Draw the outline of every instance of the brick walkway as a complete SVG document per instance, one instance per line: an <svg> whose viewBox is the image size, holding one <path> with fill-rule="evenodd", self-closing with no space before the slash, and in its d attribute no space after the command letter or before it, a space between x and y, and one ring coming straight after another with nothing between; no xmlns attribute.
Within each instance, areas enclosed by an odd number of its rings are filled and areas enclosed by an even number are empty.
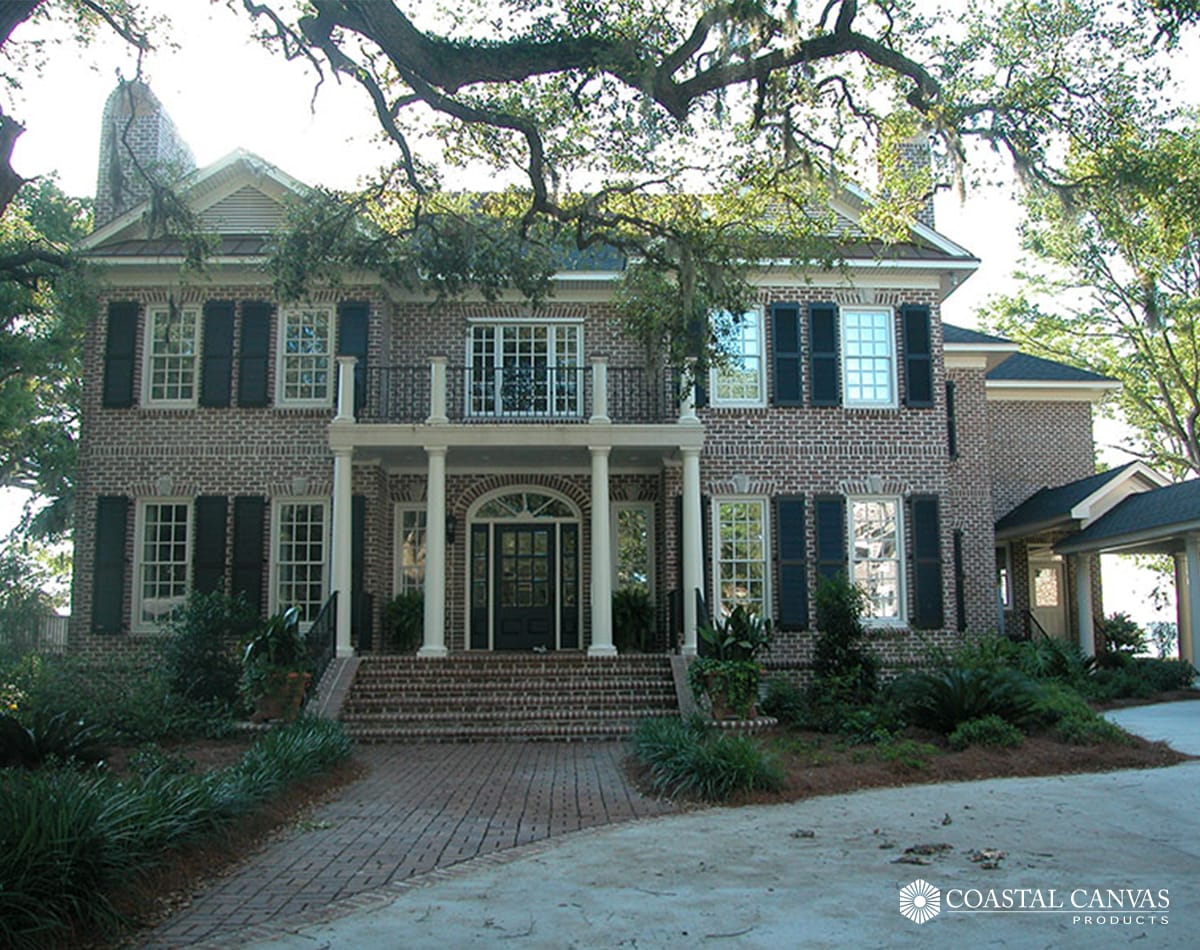
<svg viewBox="0 0 1200 950"><path fill-rule="evenodd" d="M203 942L210 946L237 946L240 931L266 924L282 926L325 915L331 903L471 859L576 830L672 812L670 805L643 798L626 782L621 765L625 747L618 743L515 743L421 744L362 747L355 753L369 774L343 790L338 799L317 809L305 825L251 857L239 870L205 890L188 908L151 932L142 946L149 948L183 947Z"/></svg>

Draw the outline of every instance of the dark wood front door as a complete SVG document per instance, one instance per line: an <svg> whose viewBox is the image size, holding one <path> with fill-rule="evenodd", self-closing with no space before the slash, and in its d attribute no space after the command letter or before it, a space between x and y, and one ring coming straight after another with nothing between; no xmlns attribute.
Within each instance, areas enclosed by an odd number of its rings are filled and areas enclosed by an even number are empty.
<svg viewBox="0 0 1200 950"><path fill-rule="evenodd" d="M556 578L555 525L497 525L495 529L495 543L494 650L530 650L538 646L552 651L556 646Z"/></svg>

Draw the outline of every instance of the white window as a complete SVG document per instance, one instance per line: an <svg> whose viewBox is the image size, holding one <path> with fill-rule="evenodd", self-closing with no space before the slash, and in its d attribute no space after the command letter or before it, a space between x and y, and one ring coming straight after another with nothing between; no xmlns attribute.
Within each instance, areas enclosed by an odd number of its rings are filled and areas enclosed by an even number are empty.
<svg viewBox="0 0 1200 950"><path fill-rule="evenodd" d="M474 416L537 416L577 417L583 414L584 375L582 361L582 328L579 324L559 323L480 323L472 326L469 339L467 392L469 413Z"/></svg>
<svg viewBox="0 0 1200 950"><path fill-rule="evenodd" d="M901 506L898 498L849 498L850 564L852 582L866 593L866 616L878 621L902 623L905 616L904 593L904 572Z"/></svg>
<svg viewBox="0 0 1200 950"><path fill-rule="evenodd" d="M713 499L713 514L714 551L718 552L714 560L716 601L713 613L715 617L727 615L739 604L751 614L766 617L769 613L768 569L767 504L764 499L752 498Z"/></svg>
<svg viewBox="0 0 1200 950"><path fill-rule="evenodd" d="M894 318L891 309L841 309L841 327L843 398L845 406L872 407L896 407Z"/></svg>
<svg viewBox="0 0 1200 950"><path fill-rule="evenodd" d="M614 529L613 534L614 576L617 589L633 588L652 595L652 570L654 546L653 533L654 510L652 503L616 503L613 507Z"/></svg>
<svg viewBox="0 0 1200 950"><path fill-rule="evenodd" d="M144 386L144 405L165 407L189 407L196 405L197 395L199 340L201 322L198 308L181 307L151 307L148 312L146 330Z"/></svg>
<svg viewBox="0 0 1200 950"><path fill-rule="evenodd" d="M192 505L190 499L154 499L140 503L137 512L135 555L135 596L133 629L141 631L154 630L183 604L189 590L191 561L191 519Z"/></svg>
<svg viewBox="0 0 1200 950"><path fill-rule="evenodd" d="M326 598L326 563L328 552L328 504L322 499L286 499L275 503L273 582L273 611L281 611L297 605L300 609L300 623L308 624L315 620Z"/></svg>
<svg viewBox="0 0 1200 950"><path fill-rule="evenodd" d="M713 405L738 406L761 406L765 404L765 392L763 364L762 310L755 309L746 312L737 317L726 311L719 311L712 316L713 330L726 355L723 361L710 371L710 387Z"/></svg>
<svg viewBox="0 0 1200 950"><path fill-rule="evenodd" d="M288 308L281 312L278 354L279 404L306 406L329 406L333 400L332 371L334 351L334 313L332 307L307 307Z"/></svg>
<svg viewBox="0 0 1200 950"><path fill-rule="evenodd" d="M397 506L395 514L395 552L394 593L397 595L414 591L422 591L424 587L426 543L426 511L424 507L414 506Z"/></svg>

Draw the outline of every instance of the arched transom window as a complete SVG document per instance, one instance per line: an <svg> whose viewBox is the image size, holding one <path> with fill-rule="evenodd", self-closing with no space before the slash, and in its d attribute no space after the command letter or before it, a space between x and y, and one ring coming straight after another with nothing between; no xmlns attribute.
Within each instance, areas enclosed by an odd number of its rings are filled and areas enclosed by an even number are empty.
<svg viewBox="0 0 1200 950"><path fill-rule="evenodd" d="M566 501L553 495L532 491L514 491L485 500L475 512L475 518L491 520L568 519L578 519L578 514Z"/></svg>

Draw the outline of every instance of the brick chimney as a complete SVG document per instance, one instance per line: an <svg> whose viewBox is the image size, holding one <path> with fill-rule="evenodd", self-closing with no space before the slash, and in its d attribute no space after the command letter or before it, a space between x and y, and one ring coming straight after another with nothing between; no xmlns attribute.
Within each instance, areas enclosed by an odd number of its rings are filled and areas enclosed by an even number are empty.
<svg viewBox="0 0 1200 950"><path fill-rule="evenodd" d="M100 227L149 198L151 189L146 176L168 180L188 172L196 167L193 155L149 86L139 80L127 81L122 80L108 98L103 113L94 219L96 227Z"/></svg>
<svg viewBox="0 0 1200 950"><path fill-rule="evenodd" d="M898 146L900 165L906 176L913 176L924 173L932 176L934 173L929 133L918 133L900 142ZM917 221L931 228L935 228L935 217L933 194L936 187L936 181L930 177L930 192L916 214Z"/></svg>

